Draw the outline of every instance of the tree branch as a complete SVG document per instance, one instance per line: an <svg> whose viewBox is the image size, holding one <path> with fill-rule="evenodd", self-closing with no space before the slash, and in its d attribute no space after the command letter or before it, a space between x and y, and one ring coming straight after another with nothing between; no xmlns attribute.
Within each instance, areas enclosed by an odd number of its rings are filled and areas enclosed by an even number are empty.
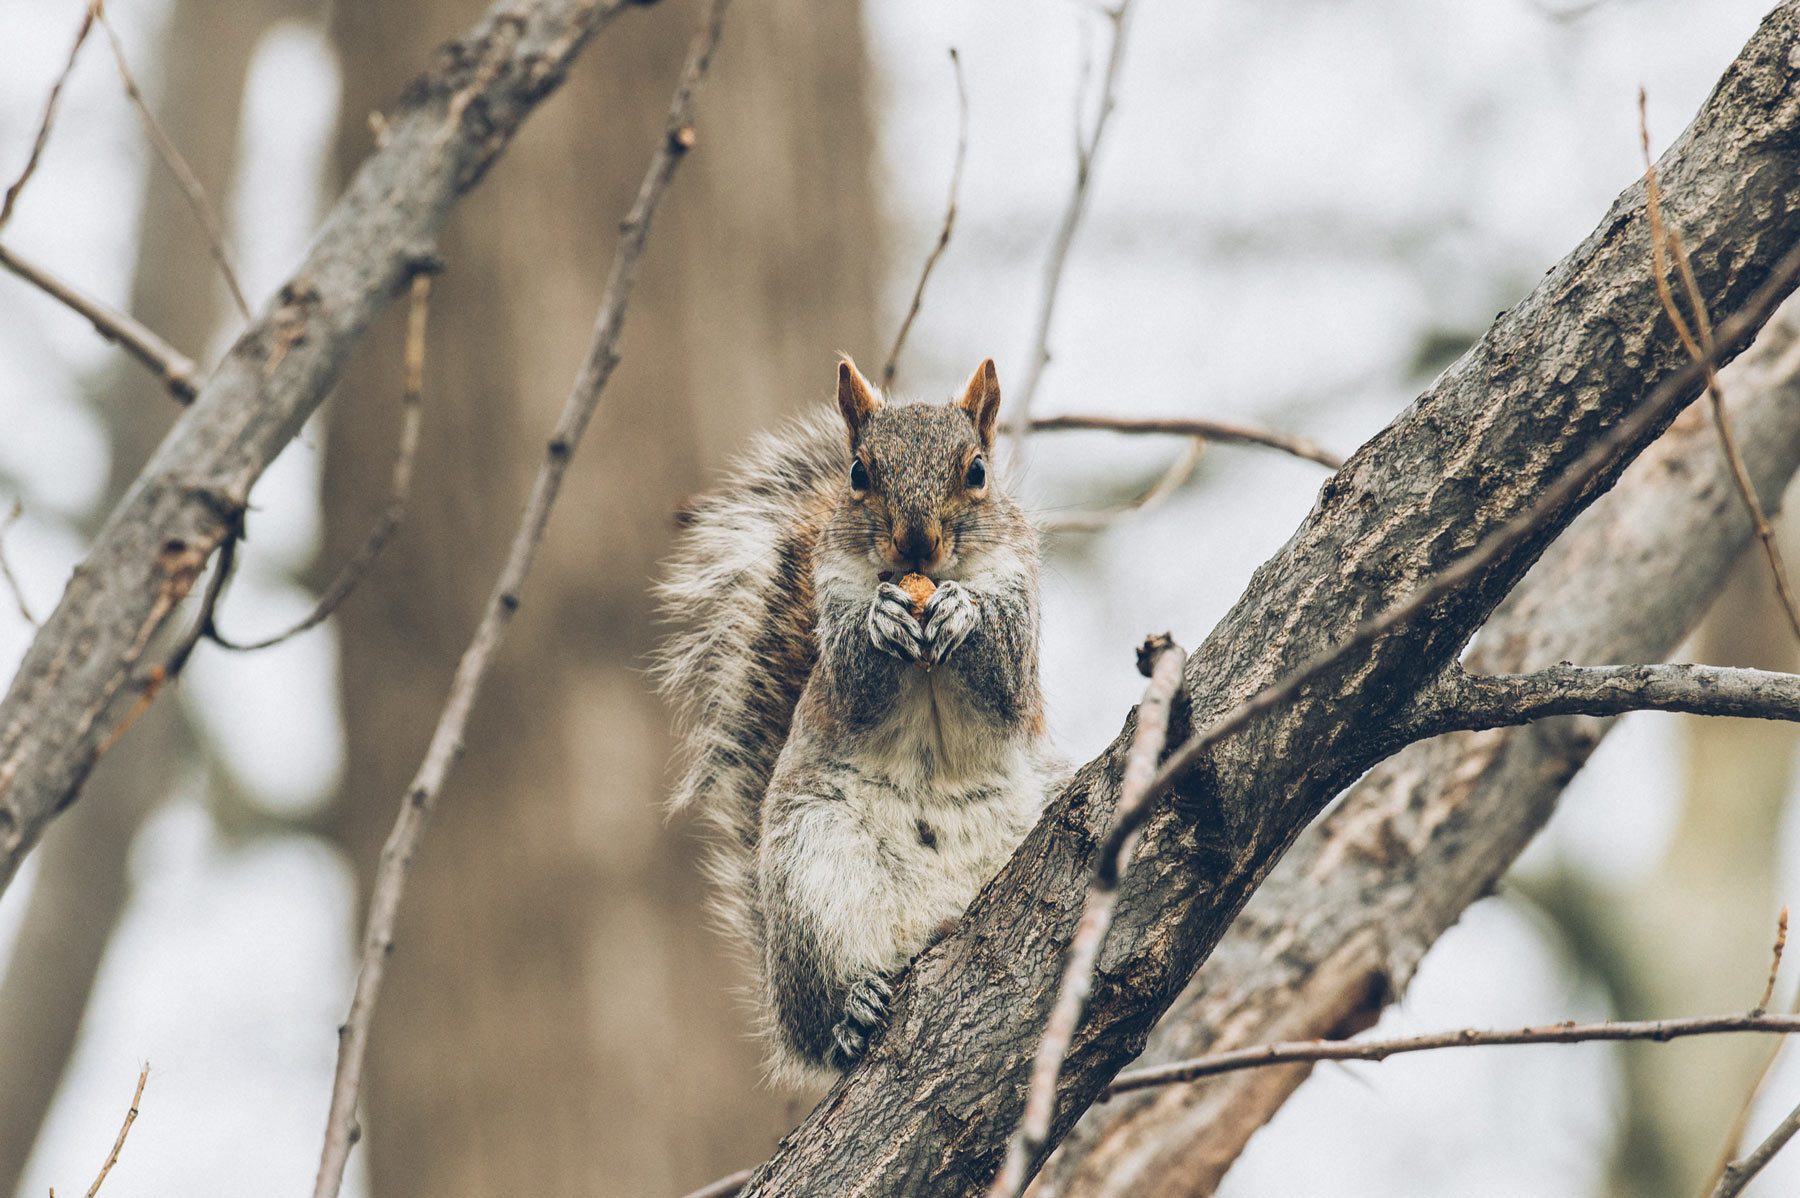
<svg viewBox="0 0 1800 1198"><path fill-rule="evenodd" d="M1735 1198L1755 1175L1763 1169L1800 1129L1800 1106L1796 1106L1758 1147L1745 1157L1727 1166L1712 1193L1710 1198Z"/></svg>
<svg viewBox="0 0 1800 1198"><path fill-rule="evenodd" d="M1660 1041L1725 1033L1758 1033L1788 1035L1800 1032L1800 1016L1749 1012L1740 1014L1648 1021L1569 1022L1504 1030L1463 1029L1387 1039L1285 1042L1217 1053L1190 1060L1122 1071L1106 1090L1106 1098L1137 1090L1189 1082L1234 1071L1301 1062L1340 1061L1381 1061L1393 1056L1437 1049L1637 1040Z"/></svg>
<svg viewBox="0 0 1800 1198"><path fill-rule="evenodd" d="M11 881L21 859L56 812L73 800L99 751L155 675L142 669L207 560L235 526L254 482L322 400L350 348L421 263L434 260L435 240L453 203L482 177L535 106L554 90L589 38L628 5L626 0L511 0L498 4L470 33L441 49L433 66L407 88L380 148L359 170L323 225L304 264L235 343L98 535L55 610L38 632L0 707L0 887Z"/></svg>
<svg viewBox="0 0 1800 1198"><path fill-rule="evenodd" d="M1553 716L1572 715L1609 716L1639 710L1679 711L1693 714L1793 721L1800 720L1800 675L1750 669L1684 664L1581 667L1565 663L1529 674L1477 675L1456 670L1423 696L1421 716L1408 723L1408 737L1513 726Z"/></svg>
<svg viewBox="0 0 1800 1198"><path fill-rule="evenodd" d="M1068 950L1059 989L1034 1058L1026 1100L1018 1127L1011 1137L1004 1162L990 1189L990 1198L1005 1198L1022 1193L1046 1144L1062 1064L1091 993L1094 967L1112 920L1121 878L1128 867L1135 841L1128 837L1120 842L1115 853L1100 855L1089 883L1079 926ZM1147 639L1138 652L1139 669L1150 679L1136 713L1137 725L1122 772L1121 789L1116 818L1123 819L1154 801L1156 794L1149 786L1165 748L1173 704L1179 691L1186 654L1168 634Z"/></svg>
<svg viewBox="0 0 1800 1198"><path fill-rule="evenodd" d="M1555 496L1539 522L1444 594L1201 754L1145 828L1097 973L1094 997L1065 1062L1053 1140L1124 1063L1300 829L1343 787L1399 746L1392 722L1444 670L1548 543L1660 432L1701 381L1665 328L1650 281L1641 185L1621 196L1600 226L1406 412L1327 482L1312 514L1188 663L1184 683L1193 725L1203 727L1348 637L1369 617L1415 594L1468 549ZM1082 889L1116 801L1124 739L1081 770L952 935L921 955L897 985L887 1034L750 1183L746 1193L976 1193L998 1166L1055 989L1056 967L1079 917ZM1683 206L1698 282L1720 320L1722 352L1740 351L1772 294L1757 294L1800 235L1800 215L1785 204L1800 140L1800 110L1787 57L1800 41L1800 7L1791 0L1771 14L1661 165L1669 206ZM1564 497L1560 483L1595 447L1616 442L1605 461Z"/></svg>
<svg viewBox="0 0 1800 1198"><path fill-rule="evenodd" d="M1236 423L1207 420L1114 417L1086 415L1065 415L1030 419L1028 428L1032 433L1083 430L1100 430L1131 434L1157 434L1195 437L1214 442L1257 445L1275 449L1306 459L1335 470L1343 466L1343 459L1306 438ZM1006 429L1016 431L1017 425L1007 424Z"/></svg>
<svg viewBox="0 0 1800 1198"><path fill-rule="evenodd" d="M141 92L129 65L122 41L106 15L103 0L90 0L89 12L99 23L107 37L124 91L143 121L148 136L161 159L175 177L204 232L210 253L219 269L238 312L246 320L250 319L250 309L229 259L224 230L199 180L153 113Z"/></svg>
<svg viewBox="0 0 1800 1198"><path fill-rule="evenodd" d="M88 320L103 339L119 345L131 356L159 377L180 403L190 403L198 392L196 364L134 318L107 306L64 283L42 267L31 262L4 245L0 245L0 265L44 292Z"/></svg>
<svg viewBox="0 0 1800 1198"><path fill-rule="evenodd" d="M1085 95L1085 75L1076 103L1075 174L1072 189L1046 259L1032 346L1026 358L1026 376L1012 399L1012 414L1016 421L1012 456L1015 464L1023 459L1024 439L1021 431L1031 423L1031 408L1043 372L1050 360L1049 337L1061 281L1072 244L1086 210L1094 164L1116 103L1117 87L1124 55L1132 0L1118 0L1117 7L1099 9L1109 22L1111 38L1106 66L1099 90L1099 104L1092 126L1085 132L1081 126Z"/></svg>
<svg viewBox="0 0 1800 1198"><path fill-rule="evenodd" d="M1143 1062L1165 1062L1276 1040L1343 1036L1374 1023L1383 1007L1400 999L1426 950L1473 902L1485 896L1554 811L1559 794L1610 726L1603 719L1559 718L1520 728L1454 734L1413 745L1373 769L1280 863L1150 1039ZM1468 668L1493 673L1533 670L1564 659L1653 660L1673 651L1710 606L1730 568L1753 542L1750 526L1707 422L1696 413L1682 418L1549 551L1474 641ZM1309 1074L1306 1065L1228 1075L1184 1087L1121 1097L1091 1110L1052 1163L1056 1191L1085 1198L1180 1198L1213 1188L1247 1142ZM1773 510L1800 460L1800 309L1793 300L1747 354L1727 369L1729 399L1750 475L1765 506Z"/></svg>

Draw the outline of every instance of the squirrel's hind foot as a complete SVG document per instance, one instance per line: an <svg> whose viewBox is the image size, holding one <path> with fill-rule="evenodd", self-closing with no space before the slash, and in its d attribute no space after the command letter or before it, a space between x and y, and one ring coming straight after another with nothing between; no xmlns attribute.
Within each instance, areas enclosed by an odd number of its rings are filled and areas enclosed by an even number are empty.
<svg viewBox="0 0 1800 1198"><path fill-rule="evenodd" d="M893 995L886 979L877 975L870 975L853 984L845 998L844 1018L832 1028L831 1066L840 1070L848 1070L865 1054L871 1036L886 1025L888 1006Z"/></svg>

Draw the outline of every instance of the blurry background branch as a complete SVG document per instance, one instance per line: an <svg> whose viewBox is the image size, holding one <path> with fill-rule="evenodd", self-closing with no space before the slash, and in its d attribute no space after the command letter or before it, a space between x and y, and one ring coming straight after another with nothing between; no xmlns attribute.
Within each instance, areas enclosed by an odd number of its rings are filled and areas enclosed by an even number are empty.
<svg viewBox="0 0 1800 1198"><path fill-rule="evenodd" d="M141 666L214 551L238 526L251 486L323 398L350 347L420 262L427 259L451 204L481 177L528 113L555 85L588 37L618 12L623 0L586 4L570 0L538 0L521 11L502 5L420 80L387 123L387 139L364 166L326 222L306 262L220 364L121 506L111 515L57 608L42 626L0 706L0 883L7 883L52 816L71 802L109 737L157 675ZM478 121L467 115L478 97Z"/></svg>

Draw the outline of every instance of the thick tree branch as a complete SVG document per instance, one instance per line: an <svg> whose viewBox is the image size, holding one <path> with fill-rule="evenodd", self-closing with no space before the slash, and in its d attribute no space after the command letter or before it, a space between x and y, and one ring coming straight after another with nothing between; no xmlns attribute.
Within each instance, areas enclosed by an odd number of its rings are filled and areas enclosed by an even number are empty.
<svg viewBox="0 0 1800 1198"><path fill-rule="evenodd" d="M349 349L421 264L432 262L438 233L454 201L482 177L535 106L554 90L587 40L627 5L625 0L536 0L498 4L473 31L441 48L432 67L407 88L378 151L362 166L328 217L305 262L239 338L101 530L0 702L0 886L6 885L50 818L73 799L102 747L156 675L150 668L177 608L242 512L252 485L323 399Z"/></svg>
<svg viewBox="0 0 1800 1198"><path fill-rule="evenodd" d="M1558 481L1661 385L1678 376L1700 381L1665 328L1650 281L1641 185L1624 193L1599 228L1411 407L1326 484L1313 513L1189 662L1184 681L1195 727L1206 725L1420 588L1465 552L1557 491ZM1397 747L1393 722L1442 671L1550 541L1676 414L1673 406L1627 438L1593 476L1462 584L1202 754L1146 828L1098 968L1094 997L1065 1065L1053 1140L1127 1059L1288 845L1336 792ZM897 989L889 1032L752 1181L746 1193L972 1193L996 1170L1055 986L1055 965L1073 932L1085 879L1116 802L1124 740L1079 772L1005 870L980 894L957 932L920 956ZM1800 6L1789 2L1769 17L1661 166L1668 206L1680 210L1696 271L1728 354L1741 350L1756 320L1728 329L1800 236L1800 214L1785 203L1800 156L1800 110L1788 57L1800 41Z"/></svg>
<svg viewBox="0 0 1800 1198"><path fill-rule="evenodd" d="M1144 1062L1165 1062L1277 1040L1344 1036L1375 1021L1384 1006L1399 999L1424 953L1470 903L1492 892L1497 880L1554 810L1559 793L1610 725L1577 716L1487 732L1453 734L1414 745L1372 770L1281 862L1150 1040ZM1484 629L1469 655L1469 669L1495 673L1538 669L1562 660L1660 659L1686 637L1753 536L1728 467L1702 414L1691 410L1560 540ZM1232 1074L1184 1087L1121 1097L1092 1110L1052 1164L1057 1192L1081 1197L1177 1198L1211 1191L1251 1136L1307 1077L1308 1065ZM1749 353L1726 370L1728 401L1761 502L1772 511L1800 461L1800 310L1792 300Z"/></svg>
<svg viewBox="0 0 1800 1198"><path fill-rule="evenodd" d="M1535 673L1504 675L1471 675L1458 670L1425 696L1421 715L1409 724L1409 735L1423 736L1513 726L1553 716L1572 715L1609 716L1637 710L1657 710L1775 720L1800 720L1800 675L1750 669L1683 664L1582 667L1564 663Z"/></svg>

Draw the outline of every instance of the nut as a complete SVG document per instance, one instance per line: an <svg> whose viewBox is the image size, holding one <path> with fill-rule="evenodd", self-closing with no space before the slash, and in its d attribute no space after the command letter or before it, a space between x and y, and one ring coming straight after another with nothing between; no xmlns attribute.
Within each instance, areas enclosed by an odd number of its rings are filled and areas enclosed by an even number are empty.
<svg viewBox="0 0 1800 1198"><path fill-rule="evenodd" d="M936 589L936 584L926 576L915 572L902 577L897 584L907 595L912 605L912 613L915 619L923 618L924 606Z"/></svg>

